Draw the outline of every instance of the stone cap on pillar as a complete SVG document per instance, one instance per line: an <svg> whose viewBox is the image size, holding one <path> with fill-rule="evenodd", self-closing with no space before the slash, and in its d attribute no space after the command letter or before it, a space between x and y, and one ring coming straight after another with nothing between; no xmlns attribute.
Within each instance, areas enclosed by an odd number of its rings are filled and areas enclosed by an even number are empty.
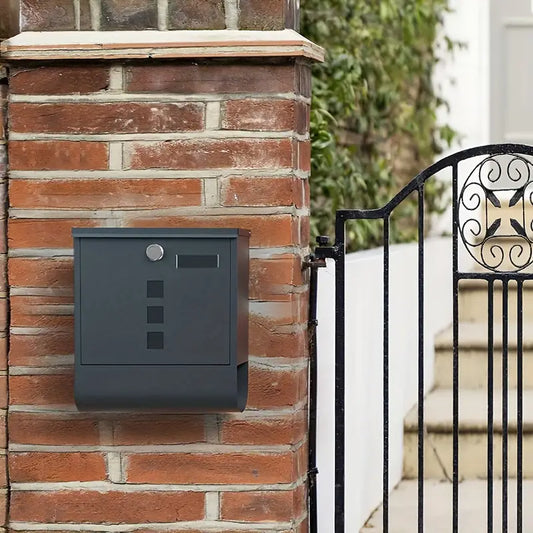
<svg viewBox="0 0 533 533"><path fill-rule="evenodd" d="M177 58L298 57L314 61L324 61L325 50L291 29L276 31L216 30L144 31L106 31L24 32L3 42L0 47L0 57L8 61L21 60L116 59L158 59Z"/></svg>

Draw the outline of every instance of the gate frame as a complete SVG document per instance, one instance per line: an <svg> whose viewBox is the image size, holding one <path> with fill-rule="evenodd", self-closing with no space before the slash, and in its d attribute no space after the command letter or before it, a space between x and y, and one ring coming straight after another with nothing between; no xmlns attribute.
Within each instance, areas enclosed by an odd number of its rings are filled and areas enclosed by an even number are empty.
<svg viewBox="0 0 533 533"><path fill-rule="evenodd" d="M335 533L345 533L345 360L345 289L346 225L347 220L380 219L384 221L383 239L384 255L383 275L384 323L384 373L383 380L384 410L383 465L383 532L388 533L388 499L389 493L388 460L388 344L389 218L393 210L412 193L418 190L418 211L419 303L418 434L418 533L423 533L424 501L424 444L423 439L424 417L424 374L423 370L424 298L423 288L424 274L424 183L446 168L452 167L452 227L453 321L453 495L452 532L458 533L458 443L459 402L458 377L459 366L458 355L458 283L460 279L485 279L493 286L494 280L500 280L506 285L510 279L522 284L524 280L533 280L533 275L507 271L486 273L463 273L458 271L458 238L459 216L458 166L460 162L476 157L513 155L533 156L533 146L512 143L483 145L459 151L436 162L419 173L383 207L374 209L342 209L336 211L335 244L328 247L329 237L319 237L310 266L315 267L325 266L325 260L329 258L335 260L335 522ZM521 483L522 474L519 467L518 498L517 502L518 532L521 533L522 498ZM491 493L492 478L488 478L488 504L487 509L492 509ZM518 421L519 443L522 439L520 407ZM492 330L489 326L489 353L492 353ZM504 488L504 528L506 532L506 501ZM492 531L491 510L488 514L488 530ZM521 464L521 448L519 444L518 460ZM520 344L521 340L521 329L519 325ZM313 448L316 449L316 442L312 442ZM316 525L316 517L312 522ZM519 382L519 396L521 387Z"/></svg>

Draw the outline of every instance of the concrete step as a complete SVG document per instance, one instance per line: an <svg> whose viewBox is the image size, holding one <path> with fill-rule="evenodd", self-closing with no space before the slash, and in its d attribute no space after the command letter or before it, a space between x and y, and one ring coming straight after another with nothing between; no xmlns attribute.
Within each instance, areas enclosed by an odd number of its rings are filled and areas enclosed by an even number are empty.
<svg viewBox="0 0 533 533"><path fill-rule="evenodd" d="M478 533L487 530L487 483L482 480L467 480L459 484L459 532L464 533ZM452 484L448 482L441 482L434 480L426 480L424 487L425 498L424 531L431 533L450 533L452 529ZM389 533L413 533L417 531L417 482L408 480L400 483L391 494L389 505ZM528 504L533 497L533 481L525 480L523 484L523 532L533 532L533 507ZM516 519L517 481L510 478L508 486L508 533L517 533ZM502 481L494 481L493 492L493 527L495 532L502 531ZM380 506L359 533L382 533L382 509Z"/></svg>
<svg viewBox="0 0 533 533"><path fill-rule="evenodd" d="M488 314L488 285L486 281L480 280L462 280L459 284L459 321L478 321L482 323L486 323ZM525 321L533 321L533 281L526 281L524 284L523 297L523 316ZM510 321L516 321L517 313L516 290L516 283L512 282L509 285L508 310L508 316ZM496 322L501 322L502 312L502 298L501 283L497 282L494 286L494 318Z"/></svg>
<svg viewBox="0 0 533 533"><path fill-rule="evenodd" d="M461 479L486 478L487 450L487 390L460 389L459 414L459 473ZM436 389L427 396L425 403L425 437L424 474L426 478L441 479L452 479L453 442L453 418L452 401L453 397L451 389ZM418 446L417 429L417 410L415 406L407 415L404 426L404 477L409 480L417 477ZM533 478L533 390L524 390L523 407L523 475L527 478ZM493 460L495 478L501 477L502 467L502 420L501 411L502 395L501 390L494 390L494 447ZM516 445L517 441L516 390L509 389L508 469L511 477L516 476Z"/></svg>
<svg viewBox="0 0 533 533"><path fill-rule="evenodd" d="M462 322L459 326L459 387L464 388L487 388L488 338L487 324L472 322ZM453 331L451 327L438 335L435 341L435 387L440 388L451 388L453 384ZM523 329L523 366L524 388L533 388L533 323L525 323ZM509 323L508 359L508 382L510 387L517 388L516 323ZM494 329L494 386L501 388L502 384L502 326Z"/></svg>

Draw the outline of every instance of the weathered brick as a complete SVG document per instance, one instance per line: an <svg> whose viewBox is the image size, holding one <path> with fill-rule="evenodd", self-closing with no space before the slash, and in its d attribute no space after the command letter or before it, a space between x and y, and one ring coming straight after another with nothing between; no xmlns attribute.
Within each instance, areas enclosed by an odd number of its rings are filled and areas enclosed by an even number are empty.
<svg viewBox="0 0 533 533"><path fill-rule="evenodd" d="M7 252L7 219L5 218L1 218L0 216L0 254L6 254Z"/></svg>
<svg viewBox="0 0 533 533"><path fill-rule="evenodd" d="M9 146L9 158L11 170L27 171L48 170L102 170L108 168L108 147L106 143L99 142L71 141L10 141Z"/></svg>
<svg viewBox="0 0 533 533"><path fill-rule="evenodd" d="M42 104L14 103L10 104L10 131L25 133L30 132L51 133L96 134L113 133L117 134L136 133L161 133L202 130L204 125L204 104L186 103L129 103L93 103L89 104L67 103Z"/></svg>
<svg viewBox="0 0 533 533"><path fill-rule="evenodd" d="M8 486L7 465L7 456L5 455L1 455L0 458L0 488L5 488ZM11 480L11 475L9 480L10 482Z"/></svg>
<svg viewBox="0 0 533 533"><path fill-rule="evenodd" d="M0 141L6 140L7 112L7 108L8 88L6 84L0 84ZM0 177L5 174L5 170L0 170ZM3 152L5 149L5 145L0 145L0 148Z"/></svg>
<svg viewBox="0 0 533 533"><path fill-rule="evenodd" d="M74 2L71 0L21 0L20 7L20 21L21 31L44 31L75 30L75 21Z"/></svg>
<svg viewBox="0 0 533 533"><path fill-rule="evenodd" d="M4 179L6 177L7 173L8 166L7 165L7 146L5 145L0 145L0 179Z"/></svg>
<svg viewBox="0 0 533 533"><path fill-rule="evenodd" d="M298 168L305 172L309 172L311 169L311 145L310 141L306 141L302 142L298 142Z"/></svg>
<svg viewBox="0 0 533 533"><path fill-rule="evenodd" d="M178 444L205 442L205 425L203 416L173 415L164 415L123 418L113 421L113 445L145 445Z"/></svg>
<svg viewBox="0 0 533 533"><path fill-rule="evenodd" d="M7 444L7 418L5 412L5 411L1 412L0 413L0 445L2 448L6 448Z"/></svg>
<svg viewBox="0 0 533 533"><path fill-rule="evenodd" d="M12 207L25 208L79 208L84 209L130 208L134 207L152 209L182 206L197 206L202 204L202 180L198 179L122 179L116 180L100 179L74 180L12 180L10 184L9 198Z"/></svg>
<svg viewBox="0 0 533 533"><path fill-rule="evenodd" d="M157 29L158 18L157 11L157 0L101 0L101 20L100 22L102 30L138 30Z"/></svg>
<svg viewBox="0 0 533 533"><path fill-rule="evenodd" d="M221 496L221 519L228 520L251 522L289 522L294 518L303 514L305 499L305 492L304 487L300 487L292 491L274 491L234 492L224 492Z"/></svg>
<svg viewBox="0 0 533 533"><path fill-rule="evenodd" d="M311 90L312 82L311 69L309 64L302 63L298 63L296 67L297 91L296 89L297 94L307 97L311 97Z"/></svg>
<svg viewBox="0 0 533 533"><path fill-rule="evenodd" d="M309 523L307 518L305 518L297 527L297 528L295 531L295 533L308 533L310 530Z"/></svg>
<svg viewBox="0 0 533 533"><path fill-rule="evenodd" d="M7 370L8 362L7 364L8 358L8 349L7 334L2 334L2 336L0 336L0 370Z"/></svg>
<svg viewBox="0 0 533 533"><path fill-rule="evenodd" d="M203 0L199 2L196 0L169 0L168 24L169 30L187 30L210 29L225 29L225 17L224 0Z"/></svg>
<svg viewBox="0 0 533 533"><path fill-rule="evenodd" d="M109 82L109 67L98 65L73 65L67 67L43 66L31 68L15 68L10 73L9 85L11 94L40 94L44 95L65 94L85 94L102 91L108 88Z"/></svg>
<svg viewBox="0 0 533 533"><path fill-rule="evenodd" d="M302 102L296 102L296 131L301 134L304 135L308 133L310 129L310 105Z"/></svg>
<svg viewBox="0 0 533 533"><path fill-rule="evenodd" d="M0 208L1 206L0 213L0 220L5 220L6 212L5 208L4 207L6 203L7 195L7 180L4 180L0 179Z"/></svg>
<svg viewBox="0 0 533 533"><path fill-rule="evenodd" d="M15 482L39 482L102 481L107 478L104 454L98 453L64 453L10 452L9 457L9 465L10 481Z"/></svg>
<svg viewBox="0 0 533 533"><path fill-rule="evenodd" d="M300 75L299 69L295 69L291 64L260 65L250 64L163 64L151 66L132 66L126 68L126 90L134 92L166 92L184 94L206 93L210 94L217 93L293 93L298 90Z"/></svg>
<svg viewBox="0 0 533 533"><path fill-rule="evenodd" d="M8 325L8 303L7 299L4 297L0 299L0 331L4 332L7 329Z"/></svg>
<svg viewBox="0 0 533 533"><path fill-rule="evenodd" d="M270 259L252 259L250 263L250 276L249 291L250 299L255 299L265 301L282 301L286 300L287 293L293 288L302 284L302 273L301 258L289 254Z"/></svg>
<svg viewBox="0 0 533 533"><path fill-rule="evenodd" d="M53 375L45 375L18 375L10 376L9 382L10 398L10 404L15 405L74 405L73 388L73 376L69 374Z"/></svg>
<svg viewBox="0 0 533 533"><path fill-rule="evenodd" d="M15 287L38 287L61 288L73 288L73 260L69 258L10 258L8 266L8 273L10 286Z"/></svg>
<svg viewBox="0 0 533 533"><path fill-rule="evenodd" d="M80 30L84 31L93 29L92 26L91 13L90 0L80 0Z"/></svg>
<svg viewBox="0 0 533 533"><path fill-rule="evenodd" d="M233 177L225 178L221 180L221 203L225 206L294 206L301 209L305 204L304 180L292 177L282 178L278 178L235 176Z"/></svg>
<svg viewBox="0 0 533 533"><path fill-rule="evenodd" d="M4 179L7 174L7 146L5 145L0 145L0 179Z"/></svg>
<svg viewBox="0 0 533 533"><path fill-rule="evenodd" d="M10 517L11 521L50 523L88 523L97 524L102 522L114 524L125 523L166 523L170 522L199 520L204 517L205 497L201 492L127 492L111 491L107 492L85 491L54 491L50 492L14 491L11 496Z"/></svg>
<svg viewBox="0 0 533 533"><path fill-rule="evenodd" d="M249 346L250 354L263 357L301 357L306 354L307 346L307 333L302 329L295 329L291 327L277 326L273 321L266 317L251 314L249 322Z"/></svg>
<svg viewBox="0 0 533 533"><path fill-rule="evenodd" d="M307 293L288 293L288 297L280 301L255 301L253 307L250 312L250 316L259 316L270 326L294 326L303 325L307 320L308 308Z"/></svg>
<svg viewBox="0 0 533 533"><path fill-rule="evenodd" d="M3 375L0 375L0 408L4 409L5 408L7 407L8 401L8 380L7 376Z"/></svg>
<svg viewBox="0 0 533 533"><path fill-rule="evenodd" d="M47 330L43 333L32 335L26 335L10 334L9 359L11 365L16 366L31 366L38 367L47 366L47 361L56 357L70 355L74 353L74 341L72 327L65 331L57 330Z"/></svg>
<svg viewBox="0 0 533 533"><path fill-rule="evenodd" d="M295 405L305 400L307 395L307 370L284 370L262 367L252 367L250 368L249 381L249 389L248 402L247 406L250 408L280 408Z"/></svg>
<svg viewBox="0 0 533 533"><path fill-rule="evenodd" d="M310 242L310 217L308 216L302 216L299 221L300 223L300 234L299 238L300 242L304 243L305 242Z"/></svg>
<svg viewBox="0 0 533 533"><path fill-rule="evenodd" d="M290 139L223 139L219 140L183 140L160 142L132 143L125 155L125 168L138 169L163 168L187 170L238 168L246 169L281 168L291 168L293 161L293 147Z"/></svg>
<svg viewBox="0 0 533 533"><path fill-rule="evenodd" d="M5 273L6 271L7 255L3 253L0 253L0 292L5 292L7 287L7 282ZM0 230L4 228L1 228L0 226Z"/></svg>
<svg viewBox="0 0 533 533"><path fill-rule="evenodd" d="M228 444L265 445L279 445L286 444L295 445L305 439L306 435L306 413L299 411L299 413L272 418L246 418L242 419L228 418L222 420L220 428L221 442Z"/></svg>
<svg viewBox="0 0 533 533"><path fill-rule="evenodd" d="M8 499L8 498L7 490L5 494L0 494L0 524L5 525L7 522Z"/></svg>
<svg viewBox="0 0 533 533"><path fill-rule="evenodd" d="M159 483L164 484L171 483L186 484L193 483L240 484L289 483L298 478L295 456L291 451L284 453L202 453L176 453L156 454L148 453L128 455L126 461L128 482L137 483Z"/></svg>
<svg viewBox="0 0 533 533"><path fill-rule="evenodd" d="M270 131L279 131L296 130L297 124L297 102L290 100L246 99L242 100L230 100L224 103L222 110L223 114L222 129L233 130Z"/></svg>
<svg viewBox="0 0 533 533"><path fill-rule="evenodd" d="M239 28L247 30L280 30L285 28L286 20L286 16L287 0L239 0L239 7L240 12L239 17Z"/></svg>
<svg viewBox="0 0 533 533"><path fill-rule="evenodd" d="M3 3L2 17L0 17L0 40L9 38L19 33L19 10L20 12L19 0L8 0Z"/></svg>
<svg viewBox="0 0 533 533"><path fill-rule="evenodd" d="M86 219L77 220L69 219L10 219L8 226L8 241L10 249L23 248L72 248L73 243L71 232L73 227L94 227L99 225L99 221Z"/></svg>
<svg viewBox="0 0 533 533"><path fill-rule="evenodd" d="M12 326L19 327L51 328L56 329L65 329L73 327L74 323L74 319L72 312L69 308L73 305L73 296L13 296L10 298L11 310L10 318Z"/></svg>
<svg viewBox="0 0 533 533"><path fill-rule="evenodd" d="M10 442L18 444L43 445L97 445L100 441L98 419L87 418L83 417L36 413L28 413L10 412L9 417Z"/></svg>
<svg viewBox="0 0 533 533"><path fill-rule="evenodd" d="M128 226L135 227L188 227L239 228L251 230L250 245L254 247L288 246L296 243L298 238L297 231L298 227L297 218L290 215L251 216L247 215L230 215L226 216L189 216L148 218L133 218L128 221Z"/></svg>
<svg viewBox="0 0 533 533"><path fill-rule="evenodd" d="M286 5L285 8L285 27L290 29L294 29L299 32L300 30L300 0L285 0Z"/></svg>

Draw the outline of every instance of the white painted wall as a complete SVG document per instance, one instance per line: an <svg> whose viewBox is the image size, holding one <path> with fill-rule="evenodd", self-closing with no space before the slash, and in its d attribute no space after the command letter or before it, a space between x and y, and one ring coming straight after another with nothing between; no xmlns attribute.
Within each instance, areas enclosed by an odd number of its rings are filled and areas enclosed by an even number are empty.
<svg viewBox="0 0 533 533"><path fill-rule="evenodd" d="M346 375L347 379L346 396L346 532L357 532L381 501L382 441L382 369L383 307L382 276L383 254L381 248L348 255L346 262ZM390 266L390 488L394 487L402 476L403 418L408 411L416 402L417 389L418 321L417 303L418 299L417 244L391 246ZM334 502L334 269L334 262L328 262L328 268L319 270L318 309L318 441L317 445L319 533L333 532ZM452 292L451 287L451 248L449 239L439 238L426 241L425 252L426 257L425 332L426 390L431 388L434 362L433 336L451 323Z"/></svg>
<svg viewBox="0 0 533 533"><path fill-rule="evenodd" d="M451 54L445 53L442 47L439 53L440 60L435 71L434 84L438 93L448 101L450 109L440 108L437 118L440 124L448 123L461 133L461 138L447 153L451 153L460 149L490 143L490 88L489 35L489 0L449 0L452 12L445 15L443 32L453 40L465 43L466 47Z"/></svg>
<svg viewBox="0 0 533 533"><path fill-rule="evenodd" d="M489 55L490 47L490 0L448 0L452 11L444 17L443 34L466 45L463 49L458 49L452 54L445 52L442 39L438 54L440 61L436 67L433 80L436 92L448 102L449 108L441 107L437 114L438 124L450 124L461 135L454 144L441 155L439 159L460 150L490 143L490 59ZM443 215L434 218L432 225L432 235L450 234L452 214L450 207ZM461 187L469 172L459 170L459 186ZM443 175L441 179L450 180L449 175Z"/></svg>

